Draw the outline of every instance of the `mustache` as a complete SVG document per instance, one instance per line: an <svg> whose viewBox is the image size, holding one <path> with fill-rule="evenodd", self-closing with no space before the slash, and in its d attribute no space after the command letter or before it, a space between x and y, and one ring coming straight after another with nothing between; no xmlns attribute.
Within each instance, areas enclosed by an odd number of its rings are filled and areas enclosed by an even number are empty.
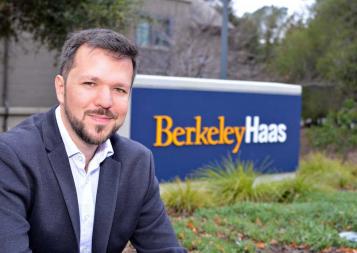
<svg viewBox="0 0 357 253"><path fill-rule="evenodd" d="M101 115L111 118L115 118L113 119L117 118L118 115L115 113L114 113L108 109L100 108L93 110L89 110L85 111L85 115Z"/></svg>

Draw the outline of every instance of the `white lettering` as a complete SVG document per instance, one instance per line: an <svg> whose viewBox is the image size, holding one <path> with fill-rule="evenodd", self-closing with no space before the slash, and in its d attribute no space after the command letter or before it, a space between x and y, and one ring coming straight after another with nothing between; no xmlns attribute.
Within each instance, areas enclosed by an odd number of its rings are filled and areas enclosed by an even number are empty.
<svg viewBox="0 0 357 253"><path fill-rule="evenodd" d="M260 124L260 116L247 116L246 118L245 143L275 143L279 142L282 143L286 141L287 137L287 132L286 134L287 126L284 124Z"/></svg>
<svg viewBox="0 0 357 253"><path fill-rule="evenodd" d="M251 136L253 133L253 143L257 143L258 141L258 132L259 122L259 118L258 116L254 116L254 125L252 125L252 118L251 116L247 116L246 119L246 130L245 141L246 143L250 143L251 141Z"/></svg>
<svg viewBox="0 0 357 253"><path fill-rule="evenodd" d="M268 142L268 125L266 124L262 124L260 125L259 126L259 135L258 139L259 143L264 143Z"/></svg>
<svg viewBox="0 0 357 253"><path fill-rule="evenodd" d="M273 143L277 142L278 140L278 126L275 124L270 124L269 127L269 131L268 142Z"/></svg>
<svg viewBox="0 0 357 253"><path fill-rule="evenodd" d="M286 129L287 131L287 126L284 124L279 124L278 127L278 141L281 142L285 142L287 138Z"/></svg>

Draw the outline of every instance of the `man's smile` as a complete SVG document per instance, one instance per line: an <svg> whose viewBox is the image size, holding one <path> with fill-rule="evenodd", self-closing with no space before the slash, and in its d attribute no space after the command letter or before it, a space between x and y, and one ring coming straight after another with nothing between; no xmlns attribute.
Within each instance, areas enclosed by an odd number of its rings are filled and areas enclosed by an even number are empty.
<svg viewBox="0 0 357 253"><path fill-rule="evenodd" d="M112 117L100 114L87 114L90 118L98 124L106 124L112 120L114 118Z"/></svg>

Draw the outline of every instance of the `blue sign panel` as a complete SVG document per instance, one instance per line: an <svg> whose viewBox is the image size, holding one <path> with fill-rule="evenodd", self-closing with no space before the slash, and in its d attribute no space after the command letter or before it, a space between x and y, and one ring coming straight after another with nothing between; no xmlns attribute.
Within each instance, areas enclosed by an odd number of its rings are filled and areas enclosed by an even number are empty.
<svg viewBox="0 0 357 253"><path fill-rule="evenodd" d="M207 91L197 90L134 88L132 95L130 137L142 143L153 151L156 164L156 174L160 181L171 180L177 176L184 178L199 168L212 163L220 161L230 155L233 159L238 158L242 161L250 161L257 165L261 165L265 161L265 166L255 166L263 172L288 172L293 171L298 167L299 149L301 95L291 95Z"/></svg>

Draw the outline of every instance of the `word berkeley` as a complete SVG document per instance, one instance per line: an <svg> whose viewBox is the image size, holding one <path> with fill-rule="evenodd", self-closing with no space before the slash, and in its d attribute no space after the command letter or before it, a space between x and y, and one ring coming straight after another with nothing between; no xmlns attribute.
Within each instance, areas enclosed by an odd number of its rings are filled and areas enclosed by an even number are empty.
<svg viewBox="0 0 357 253"><path fill-rule="evenodd" d="M282 143L286 141L287 137L286 131L288 127L284 124L260 124L260 116L247 116L245 126L226 126L224 116L218 116L218 126L202 126L202 117L198 116L194 117L195 122L195 126L189 127L182 127L178 126L174 127L174 121L170 116L164 115L158 115L153 117L156 121L156 134L154 146L157 147L166 147L172 145L178 146L203 145L230 145L234 144L232 153L237 153L243 140L243 136L245 135L245 143Z"/></svg>

